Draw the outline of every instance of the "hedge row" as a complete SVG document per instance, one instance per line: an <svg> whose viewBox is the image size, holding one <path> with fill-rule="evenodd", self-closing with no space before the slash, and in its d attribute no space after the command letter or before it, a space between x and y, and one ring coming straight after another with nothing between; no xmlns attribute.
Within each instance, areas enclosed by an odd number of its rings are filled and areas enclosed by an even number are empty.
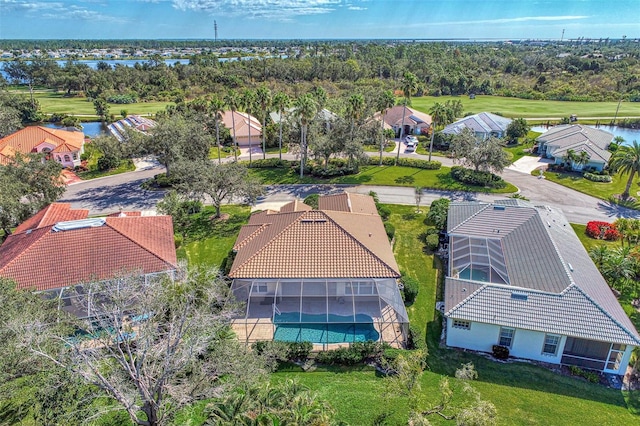
<svg viewBox="0 0 640 426"><path fill-rule="evenodd" d="M402 166L411 167L428 170L437 170L441 168L442 164L438 161L432 161L402 157L398 159L397 165ZM391 166L396 164L396 159L393 157L382 157L382 165ZM368 160L368 165L380 165L379 157L371 156Z"/></svg>
<svg viewBox="0 0 640 426"><path fill-rule="evenodd" d="M584 175L582 176L588 180L595 182L604 182L608 183L612 182L612 177L608 175L599 175L587 172L587 173L582 174Z"/></svg>
<svg viewBox="0 0 640 426"><path fill-rule="evenodd" d="M326 351L319 352L315 360L321 364L338 365L353 365L362 363L368 360L373 360L378 361L385 351L390 348L389 344L370 341L365 342L354 342L349 347Z"/></svg>
<svg viewBox="0 0 640 426"><path fill-rule="evenodd" d="M501 177L489 172L477 171L459 166L454 166L451 170L451 176L455 179L463 183L471 185L480 186L498 189L505 188L507 184Z"/></svg>

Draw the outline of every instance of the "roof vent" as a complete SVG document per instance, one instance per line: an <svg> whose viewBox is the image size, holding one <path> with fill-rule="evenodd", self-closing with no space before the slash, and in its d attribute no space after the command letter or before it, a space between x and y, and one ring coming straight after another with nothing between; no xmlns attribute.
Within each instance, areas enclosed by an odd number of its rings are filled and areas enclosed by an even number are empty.
<svg viewBox="0 0 640 426"><path fill-rule="evenodd" d="M568 266L571 272L572 271L573 273L574 269L573 266L569 263L567 263Z"/></svg>
<svg viewBox="0 0 640 426"><path fill-rule="evenodd" d="M502 205L495 205L493 206L494 210L498 210L502 211L506 210L506 207Z"/></svg>
<svg viewBox="0 0 640 426"><path fill-rule="evenodd" d="M515 300L520 300L525 301L528 299L528 295L523 293L518 293L512 292L511 294L511 298Z"/></svg>
<svg viewBox="0 0 640 426"><path fill-rule="evenodd" d="M90 219L86 219L71 221L60 222L56 223L52 229L53 232L67 231L72 230L94 227L98 227L103 226L106 222L104 218L94 218Z"/></svg>

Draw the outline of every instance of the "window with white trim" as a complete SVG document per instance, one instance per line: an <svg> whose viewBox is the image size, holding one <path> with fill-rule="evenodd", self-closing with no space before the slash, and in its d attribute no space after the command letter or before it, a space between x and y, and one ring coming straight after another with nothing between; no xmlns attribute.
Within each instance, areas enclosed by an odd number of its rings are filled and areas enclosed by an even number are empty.
<svg viewBox="0 0 640 426"><path fill-rule="evenodd" d="M557 355L558 348L560 341L560 336L556 335L546 334L543 346L542 353L544 355L548 355L553 356Z"/></svg>
<svg viewBox="0 0 640 426"><path fill-rule="evenodd" d="M515 329L502 327L500 330L499 340L498 344L501 346L505 346L506 347L511 348L512 343L515 332Z"/></svg>
<svg viewBox="0 0 640 426"><path fill-rule="evenodd" d="M453 328L468 330L470 329L470 321L467 321L454 319L452 325Z"/></svg>

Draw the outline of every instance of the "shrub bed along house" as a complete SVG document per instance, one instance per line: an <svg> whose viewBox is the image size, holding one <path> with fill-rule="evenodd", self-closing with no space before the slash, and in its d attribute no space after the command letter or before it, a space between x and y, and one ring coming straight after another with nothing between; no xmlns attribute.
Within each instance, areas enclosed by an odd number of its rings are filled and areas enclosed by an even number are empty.
<svg viewBox="0 0 640 426"><path fill-rule="evenodd" d="M608 175L600 175L587 172L583 174L583 177L588 180L595 182L601 182L608 183L612 182L612 177Z"/></svg>
<svg viewBox="0 0 640 426"><path fill-rule="evenodd" d="M610 223L601 221L591 221L587 223L585 231L586 235L592 238L597 239L602 239L610 241L615 241L620 240L621 236L618 230L616 229L615 224Z"/></svg>
<svg viewBox="0 0 640 426"><path fill-rule="evenodd" d="M330 365L353 365L363 363L368 361L379 362L385 350L390 348L389 344L370 341L364 342L354 342L348 347L326 351L322 351L317 354L316 360L318 363Z"/></svg>

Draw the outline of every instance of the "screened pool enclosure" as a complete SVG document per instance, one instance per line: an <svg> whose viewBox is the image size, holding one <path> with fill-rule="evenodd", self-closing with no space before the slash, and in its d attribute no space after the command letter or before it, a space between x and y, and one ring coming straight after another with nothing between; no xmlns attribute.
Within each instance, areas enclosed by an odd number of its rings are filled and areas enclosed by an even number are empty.
<svg viewBox="0 0 640 426"><path fill-rule="evenodd" d="M500 284L509 284L509 279L506 265L502 249L501 239L495 238L490 238L459 236L451 236L450 243L450 251L449 264L451 277L468 280L486 282Z"/></svg>
<svg viewBox="0 0 640 426"><path fill-rule="evenodd" d="M396 347L402 347L406 341L408 326L408 318L395 278L378 279L236 279L231 288L237 300L245 305L242 315L233 320L233 328L239 339L249 343L262 340L305 341L325 345L342 344L368 340L385 342Z"/></svg>

